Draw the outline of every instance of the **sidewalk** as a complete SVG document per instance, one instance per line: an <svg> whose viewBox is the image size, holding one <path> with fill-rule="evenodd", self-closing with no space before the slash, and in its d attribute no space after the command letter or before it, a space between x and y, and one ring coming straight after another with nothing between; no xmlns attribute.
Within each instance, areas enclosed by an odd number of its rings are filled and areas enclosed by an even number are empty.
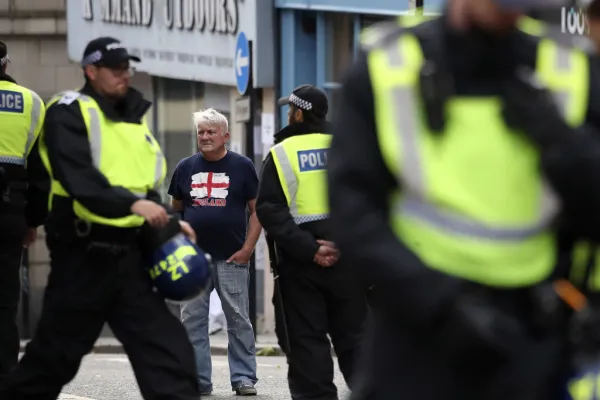
<svg viewBox="0 0 600 400"><path fill-rule="evenodd" d="M256 341L256 348L257 356L279 356L283 355L277 343L277 340L274 334L269 334L265 335L258 335ZM124 353L122 345L117 339L104 337L98 339L92 351L93 353L116 354ZM210 336L211 354L214 355L227 355L228 340L226 332L219 332ZM21 352L23 352L28 340L21 340Z"/></svg>

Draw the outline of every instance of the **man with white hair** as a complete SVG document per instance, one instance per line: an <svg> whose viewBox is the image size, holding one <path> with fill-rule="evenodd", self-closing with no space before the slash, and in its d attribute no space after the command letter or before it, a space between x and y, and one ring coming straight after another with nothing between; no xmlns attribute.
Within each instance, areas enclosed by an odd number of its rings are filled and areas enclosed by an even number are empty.
<svg viewBox="0 0 600 400"><path fill-rule="evenodd" d="M197 244L214 259L213 285L220 297L227 322L229 341L228 353L232 388L238 395L256 395L256 367L254 333L249 317L249 261L261 231L261 227L255 213L255 202L258 186L258 178L252 161L244 156L227 150L224 145L230 138L226 116L213 109L207 109L192 114L197 133L198 153L181 161L176 167L169 190L174 208L181 213L184 220L190 223L197 233ZM212 288L208 287L203 296L182 305L181 317L195 350L199 382L202 394L207 395L212 392L210 347L208 334L209 296ZM247 212L251 215L248 221Z"/></svg>

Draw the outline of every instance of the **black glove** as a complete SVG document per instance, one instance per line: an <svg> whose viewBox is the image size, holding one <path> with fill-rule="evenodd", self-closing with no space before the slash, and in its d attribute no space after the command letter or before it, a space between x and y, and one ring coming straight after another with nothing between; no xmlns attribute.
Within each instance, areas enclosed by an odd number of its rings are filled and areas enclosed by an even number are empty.
<svg viewBox="0 0 600 400"><path fill-rule="evenodd" d="M525 334L525 327L515 317L504 312L492 304L488 296L482 291L460 295L451 305L442 324L439 334L442 345L442 351L446 352L451 362L466 365L477 365L482 362L489 365L490 361L501 362L509 357L511 350Z"/></svg>
<svg viewBox="0 0 600 400"><path fill-rule="evenodd" d="M7 179L8 179L7 176L5 169L2 167L0 167L0 192L4 192L6 189L8 184Z"/></svg>
<svg viewBox="0 0 600 400"><path fill-rule="evenodd" d="M587 307L582 310L573 313L568 325L568 342L571 364L575 367L580 367L596 359L600 356L600 312L590 307Z"/></svg>
<svg viewBox="0 0 600 400"><path fill-rule="evenodd" d="M181 232L181 227L179 223L179 217L175 215L171 215L168 224L161 228L155 228L147 224L143 224L140 234L140 245L143 252L147 255L152 254L154 250L162 245Z"/></svg>
<svg viewBox="0 0 600 400"><path fill-rule="evenodd" d="M560 146L568 138L573 135L573 129L568 126L562 115L551 92L538 81L533 71L522 67L505 83L502 96L503 100L503 106L502 114L505 121L510 128L520 131L541 150Z"/></svg>

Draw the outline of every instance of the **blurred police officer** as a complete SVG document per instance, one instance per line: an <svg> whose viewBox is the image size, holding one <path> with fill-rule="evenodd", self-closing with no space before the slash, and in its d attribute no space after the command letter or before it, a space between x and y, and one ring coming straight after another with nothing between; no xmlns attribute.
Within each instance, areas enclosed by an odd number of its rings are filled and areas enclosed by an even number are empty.
<svg viewBox="0 0 600 400"><path fill-rule="evenodd" d="M142 266L140 235L148 229L168 225L168 216L155 189L164 180L166 163L159 145L150 132L144 116L151 104L137 91L129 86L130 61L141 61L129 54L117 39L105 37L91 41L85 49L81 64L87 81L81 90L61 93L50 102L40 144L41 157L52 178L50 210L46 226L47 240L51 258L51 270L45 295L44 308L34 337L19 364L7 380L9 391L0 395L4 399L56 399L62 389L77 373L82 357L91 351L106 322L129 356L144 399L168 399L195 400L199 398L193 350L182 325L170 312L162 298L153 291L149 276ZM187 235L193 235L188 225L182 224Z"/></svg>
<svg viewBox="0 0 600 400"><path fill-rule="evenodd" d="M599 212L600 144L596 130L600 127L600 91L597 67L579 50L563 47L545 37L537 38L515 29L520 15L530 7L562 6L553 0L450 0L442 17L407 29L394 22L379 25L364 36L365 51L349 72L341 90L339 116L329 157L331 214L335 242L363 279L375 283L374 331L368 349L371 356L363 362L366 381L354 395L359 399L551 399L554 392L546 392L559 365L561 305L546 282L551 277L557 262L555 222L559 213L579 234L599 238Z"/></svg>
<svg viewBox="0 0 600 400"><path fill-rule="evenodd" d="M338 253L332 241L328 220L329 209L327 200L326 175L327 154L331 139L327 122L328 100L322 91L310 85L301 85L288 96L279 100L279 105L289 105L288 118L289 125L275 135L275 145L264 162L256 207L258 217L267 234L275 264L278 288L275 294L274 303L278 317L276 331L279 342L288 359L288 380L292 400L316 399L329 400L337 399L337 389L333 382L334 370L328 333L331 338L342 373L347 383L351 384L356 351L359 345L366 309L366 296L356 278L338 260Z"/></svg>
<svg viewBox="0 0 600 400"><path fill-rule="evenodd" d="M17 84L7 73L9 59L6 45L0 41L0 127L0 220L0 380L18 362L19 336L16 320L20 295L20 270L23 247L27 247L35 241L38 226L43 224L47 209L48 176L39 157L37 146L37 139L42 128L45 111L43 102L35 92Z"/></svg>

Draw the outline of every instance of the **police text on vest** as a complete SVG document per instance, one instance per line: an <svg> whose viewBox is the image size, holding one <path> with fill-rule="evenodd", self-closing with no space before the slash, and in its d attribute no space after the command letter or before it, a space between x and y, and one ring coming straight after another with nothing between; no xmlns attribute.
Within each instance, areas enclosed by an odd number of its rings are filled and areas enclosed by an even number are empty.
<svg viewBox="0 0 600 400"><path fill-rule="evenodd" d="M313 171L326 169L327 165L327 149L316 149L312 150L297 151L298 156L299 168L301 172Z"/></svg>
<svg viewBox="0 0 600 400"><path fill-rule="evenodd" d="M12 91L4 90L0 90L0 112L24 113L24 104L23 97L22 93Z"/></svg>

